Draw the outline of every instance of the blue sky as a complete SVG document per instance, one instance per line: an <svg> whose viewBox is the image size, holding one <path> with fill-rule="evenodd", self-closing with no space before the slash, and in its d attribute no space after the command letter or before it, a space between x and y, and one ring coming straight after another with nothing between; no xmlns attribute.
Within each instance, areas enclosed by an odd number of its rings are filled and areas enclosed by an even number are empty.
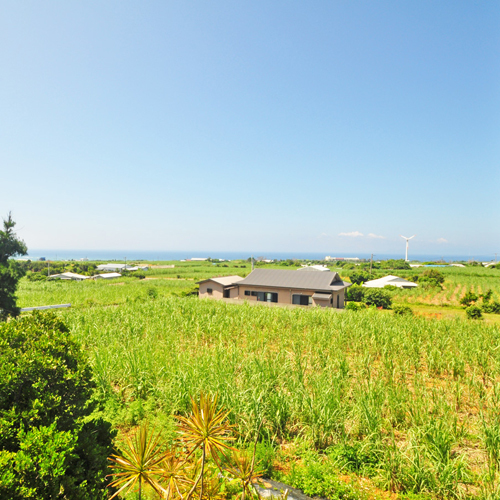
<svg viewBox="0 0 500 500"><path fill-rule="evenodd" d="M20 234L31 248L265 251L404 253L402 235L417 235L411 243L413 253L444 255L500 253L499 215L500 163L500 4L496 2L275 1L159 2L54 2L4 1L0 7L0 215L12 210Z"/></svg>

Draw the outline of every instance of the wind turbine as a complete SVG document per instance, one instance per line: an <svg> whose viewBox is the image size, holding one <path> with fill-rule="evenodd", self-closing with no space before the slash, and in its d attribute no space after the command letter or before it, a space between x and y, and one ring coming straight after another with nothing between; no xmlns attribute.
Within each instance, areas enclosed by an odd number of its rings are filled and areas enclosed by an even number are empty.
<svg viewBox="0 0 500 500"><path fill-rule="evenodd" d="M405 260L407 263L408 259L408 252L409 240L415 237L415 235L414 235L410 237L409 238L404 236L400 235L402 238L406 240L406 251Z"/></svg>

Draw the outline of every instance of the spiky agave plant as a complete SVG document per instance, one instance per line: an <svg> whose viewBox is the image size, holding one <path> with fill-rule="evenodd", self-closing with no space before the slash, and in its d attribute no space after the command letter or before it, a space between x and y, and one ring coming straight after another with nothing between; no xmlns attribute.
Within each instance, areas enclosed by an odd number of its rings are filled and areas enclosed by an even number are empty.
<svg viewBox="0 0 500 500"><path fill-rule="evenodd" d="M186 461L197 449L201 449L200 471L196 480L188 494L186 499L190 499L201 480L201 486L199 494L200 500L203 496L203 478L205 470L205 465L208 454L212 457L218 468L221 470L220 459L228 454L226 453L234 449L228 444L233 438L229 435L233 427L227 421L227 417L230 411L217 410L217 395L212 396L201 393L199 404L191 397L192 409L192 414L188 417L176 416L179 422L178 427L180 435L180 441L189 449Z"/></svg>
<svg viewBox="0 0 500 500"><path fill-rule="evenodd" d="M139 500L141 500L143 482L153 488L157 493L162 494L164 491L158 479L161 475L162 471L160 463L165 460L166 454L161 450L160 443L160 433L156 434L154 431L150 431L147 423L140 427L135 434L133 439L127 438L127 443L125 449L119 454L114 454L108 459L113 463L109 466L115 471L109 475L115 479L109 485L118 489L110 498L110 500L114 498L125 490L130 491L138 484Z"/></svg>

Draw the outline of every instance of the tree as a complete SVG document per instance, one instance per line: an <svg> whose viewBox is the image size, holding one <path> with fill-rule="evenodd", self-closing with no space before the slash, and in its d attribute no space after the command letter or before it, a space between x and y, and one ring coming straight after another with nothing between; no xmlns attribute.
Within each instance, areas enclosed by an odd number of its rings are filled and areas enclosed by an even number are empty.
<svg viewBox="0 0 500 500"><path fill-rule="evenodd" d="M25 272L17 262L10 258L27 254L27 248L24 242L17 237L13 230L15 223L12 219L11 212L6 219L3 220L3 226L4 230L0 232L0 321L4 321L9 315L14 316L19 315L20 310L16 305L16 298L15 294L19 281Z"/></svg>
<svg viewBox="0 0 500 500"><path fill-rule="evenodd" d="M353 285L347 289L346 294L346 300L351 301L358 302L362 302L364 298L364 294L367 289L362 287L361 285L357 285L355 284Z"/></svg>
<svg viewBox="0 0 500 500"><path fill-rule="evenodd" d="M64 323L53 314L35 313L27 317L0 324L0 498L50 500L54 499L81 500L100 500L106 498L107 457L112 451L112 433L110 424L95 416L96 403L92 399L95 386L89 364L79 345L73 339Z"/></svg>
<svg viewBox="0 0 500 500"><path fill-rule="evenodd" d="M367 305L373 305L377 307L381 307L384 309L390 309L392 304L392 299L391 294L387 291L381 289L373 288L369 288L365 290L364 296L364 300Z"/></svg>
<svg viewBox="0 0 500 500"><path fill-rule="evenodd" d="M371 279L371 275L367 272L359 271L361 272L355 272L351 274L350 274L349 278L352 284L360 285Z"/></svg>

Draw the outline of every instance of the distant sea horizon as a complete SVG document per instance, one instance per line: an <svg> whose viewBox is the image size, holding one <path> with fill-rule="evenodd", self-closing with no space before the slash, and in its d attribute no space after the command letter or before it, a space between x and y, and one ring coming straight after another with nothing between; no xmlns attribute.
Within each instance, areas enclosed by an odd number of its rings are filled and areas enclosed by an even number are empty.
<svg viewBox="0 0 500 500"><path fill-rule="evenodd" d="M48 260L74 260L87 259L91 261L133 261L137 260L154 261L169 261L196 258L208 258L230 260L246 259L250 257L283 260L281 259L323 260L327 254L318 252L307 252L273 251L269 252L263 251L197 251L193 250L177 251L120 250L85 250L75 249L71 250L53 249L32 249L24 259L37 260L41 258ZM460 255L410 254L408 259L418 261L466 261L473 260L487 262L495 260L495 255L482 255L478 254ZM329 252L330 257L370 259L370 254L362 253L335 253ZM404 254L375 254L373 260L404 259Z"/></svg>

